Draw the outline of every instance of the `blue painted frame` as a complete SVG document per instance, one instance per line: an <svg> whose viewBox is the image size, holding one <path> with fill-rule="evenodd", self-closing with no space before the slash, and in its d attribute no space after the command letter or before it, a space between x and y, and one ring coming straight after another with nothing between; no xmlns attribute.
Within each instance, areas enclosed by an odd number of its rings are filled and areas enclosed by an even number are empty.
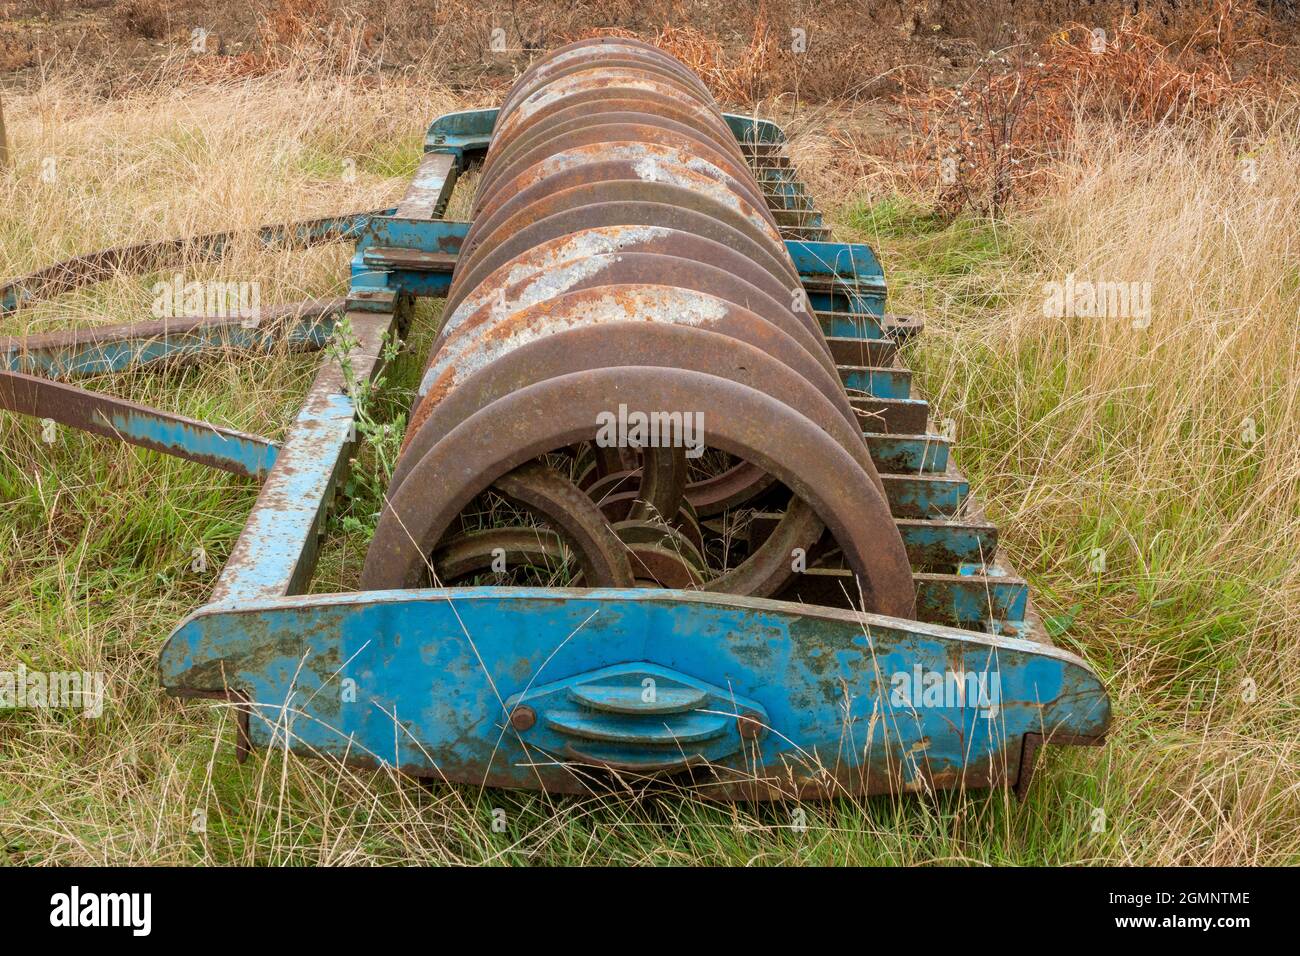
<svg viewBox="0 0 1300 956"><path fill-rule="evenodd" d="M685 676L731 694L739 704L709 709L735 721L761 707L761 734L715 759L704 796L716 799L765 799L1018 782L1025 734L1094 741L1106 731L1110 709L1104 688L1082 660L1065 651L1034 642L828 608L674 591L469 588L296 597L199 610L178 627L159 656L163 683L173 690L209 695L236 690L250 713L252 744L459 783L579 792L608 775L584 763L544 731L564 699L538 700L537 688L578 680L616 665ZM690 760L695 744L674 739L658 746L666 762ZM537 706L536 720L523 730L513 718L521 702ZM626 781L645 776L625 769Z"/></svg>
<svg viewBox="0 0 1300 956"><path fill-rule="evenodd" d="M174 694L238 699L251 743L461 783L579 792L595 781L640 779L653 769L708 776L701 794L718 799L767 799L958 786L1027 785L1039 742L1100 743L1109 725L1109 702L1100 681L1081 659L1047 643L1030 608L1027 584L995 557L996 529L982 521L949 454L950 440L927 430L928 403L912 396L910 373L899 365L839 365L852 402L884 424L865 435L916 572L920 622L829 607L678 591L482 588L306 595L320 526L354 443L355 409L336 354L323 364L292 430L280 446L247 435L248 469L267 476L261 494L209 601L174 630L158 658L162 685ZM468 224L440 218L465 162L488 146L497 110L470 110L441 117L429 126L423 158L404 203L376 215L333 222L357 238L344 320L353 329L351 375L374 377L403 303L413 296L445 296ZM884 270L868 245L792 238L786 242L826 335L890 358L910 326L887 314ZM265 348L260 336L233 328L36 350L10 348L0 366L76 374L121 370L176 355L227 347ZM997 678L998 697L993 714L964 697L898 704L895 682L908 674ZM781 144L785 134L770 121L728 114L725 119L740 142ZM791 209L807 197L792 169L772 167L763 174L770 191ZM832 557L804 576L833 594L853 581ZM334 316L289 329L305 347L320 347L339 321ZM676 709L635 695L638 680L659 681L685 703ZM11 284L1 307L17 306L25 291ZM298 234L292 226L266 232L267 242ZM603 754L604 770L582 765L592 752ZM192 440L169 433L162 444Z"/></svg>

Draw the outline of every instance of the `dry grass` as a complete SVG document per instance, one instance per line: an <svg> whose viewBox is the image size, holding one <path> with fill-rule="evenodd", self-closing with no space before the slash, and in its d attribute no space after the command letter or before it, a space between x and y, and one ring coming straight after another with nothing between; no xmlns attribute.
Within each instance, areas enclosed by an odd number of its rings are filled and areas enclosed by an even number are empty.
<svg viewBox="0 0 1300 956"><path fill-rule="evenodd" d="M1178 41L1157 39L1149 13L1125 19L1095 35L1086 24L1068 24L1032 51L1021 47L986 53L962 84L911 90L897 98L908 130L901 156L935 192L937 206L951 216L965 209L999 215L1015 195L1040 189L1054 163L1067 151L1082 119L1106 119L1136 132L1185 123L1263 101L1267 92L1277 93L1268 64L1281 49L1268 41L1264 17L1229 0L1218 0L1203 18L1195 19ZM1260 64L1247 73L1232 65L1249 58Z"/></svg>
<svg viewBox="0 0 1300 956"><path fill-rule="evenodd" d="M0 668L97 669L109 675L109 710L98 722L33 711L0 714L0 855L12 863L1035 863L1283 863L1300 861L1300 684L1293 624L1300 612L1300 363L1291 172L1300 161L1295 115L1281 112L1254 137L1258 179L1244 183L1232 126L1211 124L1138 139L1111 127L1084 130L1036 205L999 224L963 219L946 226L895 194L825 196L840 209L840 231L877 243L896 282L900 307L925 313L930 327L911 359L944 415L957 419L959 459L1004 529L1003 541L1070 645L1087 655L1109 681L1119 717L1106 751L1055 754L1023 806L1002 792L849 800L808 808L808 830L792 829L788 807L711 807L687 796L567 800L448 787L429 792L391 777L270 753L237 766L228 712L219 704L167 700L156 689L155 656L170 627L203 600L256 495L252 484L68 431L47 447L33 423L0 415ZM18 166L0 181L0 275L114 243L380 205L400 193L417 157L424 120L462 104L422 87L359 88L342 80L272 78L147 92L114 103L90 103L59 82L6 102ZM291 419L314 359L278 356L119 380L110 386L143 402L274 435ZM261 280L271 302L336 292L345 273L345 250L267 254L248 248L193 275ZM1042 286L1071 272L1082 278L1152 282L1154 313L1145 331L1116 320L1043 317ZM149 302L147 279L124 278L0 323L0 333L139 318ZM324 553L317 590L352 586L365 542L336 523ZM817 184L861 187L862 177L837 171L832 135L808 131L795 145ZM58 182L38 183L42 156L58 155ZM408 384L420 360L408 355L393 381ZM1107 550L1107 572L1088 571L1093 547ZM211 556L206 573L191 569L194 546ZM490 829L495 807L507 810L507 833ZM1240 441L1245 418L1256 421L1257 441ZM342 179L345 158L354 159L356 182ZM1258 687L1252 703L1241 695L1246 677Z"/></svg>
<svg viewBox="0 0 1300 956"><path fill-rule="evenodd" d="M1122 807L1124 836L1113 857L1125 862L1222 863L1294 862L1300 858L1300 654L1294 637L1300 598L1300 323L1297 306L1294 164L1300 160L1300 121L1292 105L1262 122L1236 113L1187 128L1162 127L1140 137L1120 125L1083 124L1036 206L1002 224L898 214L912 207L887 202L852 212L851 221L876 236L901 269L898 307L927 315L926 341L912 357L942 416L956 419L961 462L989 505L1015 561L1035 581L1040 604L1069 626L1065 640L1108 671L1119 718L1100 771ZM1130 317L1047 316L1045 284L1084 279L1151 283L1150 326L1136 329ZM1095 548L1104 551L1104 572L1092 569Z"/></svg>

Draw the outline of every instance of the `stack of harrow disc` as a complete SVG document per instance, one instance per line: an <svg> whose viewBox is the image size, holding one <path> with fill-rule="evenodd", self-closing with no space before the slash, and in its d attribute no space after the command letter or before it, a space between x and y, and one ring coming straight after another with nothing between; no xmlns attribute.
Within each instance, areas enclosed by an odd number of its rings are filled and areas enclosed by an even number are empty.
<svg viewBox="0 0 1300 956"><path fill-rule="evenodd" d="M830 533L857 577L866 609L911 618L915 601L910 566L860 429L780 233L734 137L701 81L667 54L636 41L609 38L578 42L554 52L523 75L503 103L479 181L471 228L461 250L444 314L365 568L363 586L372 589L493 582L503 565L587 587L660 586L772 597L790 583L804 554Z"/></svg>

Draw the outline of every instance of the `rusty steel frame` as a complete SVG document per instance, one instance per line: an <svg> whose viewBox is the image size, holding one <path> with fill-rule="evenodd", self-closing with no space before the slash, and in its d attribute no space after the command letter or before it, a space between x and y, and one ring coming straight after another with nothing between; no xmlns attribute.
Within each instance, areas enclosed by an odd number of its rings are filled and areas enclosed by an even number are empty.
<svg viewBox="0 0 1300 956"><path fill-rule="evenodd" d="M827 538L810 551L809 572L782 597L815 605L668 590L548 591L491 587L306 596L323 521L351 454L356 410L346 382L378 375L385 341L405 320L413 296L445 296L471 224L441 219L461 171L487 149L498 112L478 110L444 116L430 126L423 160L404 199L393 209L266 228L258 235L270 244L357 239L351 287L346 300L306 303L270 316L252 328L227 320L177 320L0 341L0 406L261 479L262 491L208 602L177 628L160 658L164 686L173 694L244 700L240 745L284 742L285 722L301 721L287 743L294 750L446 780L577 792L615 773L623 783L656 776L633 749L552 766L559 738L541 725L562 695L606 694L590 713L632 712L637 704L619 688L648 674L685 699L718 701L727 666L744 672L740 657L709 664L700 654L750 633L783 633L774 693L806 695L854 677L845 655L876 665L890 655L929 664L966 660L971 668L998 668L1005 683L1002 737L958 714L958 734L984 755L972 762L936 725L897 726L898 739L823 766L836 734L810 728L803 742L821 764L813 774L790 769L804 760L779 742L794 714L769 696L733 698L734 727L681 711L671 718L711 743L699 745L728 773L748 773L747 783L721 777L703 783L705 796L743 800L1007 783L1023 796L1043 744L1100 745L1110 718L1105 690L1083 660L1052 646L1029 602L1027 585L997 552L997 529L986 521L950 455L950 441L928 431L929 404L914 395L897 350L922 324L886 314L884 275L868 247L831 242L789 160L778 127L749 117L725 116L727 130L762 186L767 206L808 297L829 357L856 417L913 570L919 621L862 614L843 553ZM234 349L321 348L343 315L353 330L347 377L337 354L327 355L285 440L279 444L51 381L197 360ZM496 761L496 751L463 751L439 742L461 719L437 707L407 725L411 738L391 754L355 752L348 742L375 737L372 716L343 719L336 707L294 703L303 687L317 694L351 662L377 649L392 656L410 633L424 633L423 654L463 654L478 677L446 664L454 686L434 671L368 671L375 707L405 707L431 692L454 699L487 680L476 704L501 711L478 715L521 756ZM127 271L160 266L188 255L219 256L230 234L135 246L79 257L0 287L0 313ZM556 672L555 628L575 619L616 651L590 650L587 664ZM657 629L688 639L696 671L666 666L670 647L648 639ZM755 547L777 538L778 514L751 523ZM566 729L588 741L612 724ZM669 771L698 774L697 762L669 762ZM631 663L591 670L609 652ZM784 654L809 640L802 663ZM460 547L470 565L481 559L470 544ZM556 553L553 541L535 545L540 556ZM875 722L850 704L851 721ZM882 689L858 691L878 703ZM656 544L642 537L648 561ZM500 669L516 658L522 671Z"/></svg>
<svg viewBox="0 0 1300 956"><path fill-rule="evenodd" d="M157 410L67 384L17 372L0 370L0 408L60 424L182 458L246 477L263 478L272 470L277 454L277 445L268 439L179 415Z"/></svg>

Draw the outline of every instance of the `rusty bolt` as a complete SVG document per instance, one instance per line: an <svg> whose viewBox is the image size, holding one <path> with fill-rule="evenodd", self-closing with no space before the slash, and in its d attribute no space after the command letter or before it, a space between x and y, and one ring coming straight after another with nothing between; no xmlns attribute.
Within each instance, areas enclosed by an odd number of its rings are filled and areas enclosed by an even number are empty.
<svg viewBox="0 0 1300 956"><path fill-rule="evenodd" d="M536 721L536 713L532 708L525 705L522 705L515 708L510 715L510 722L512 727L518 731L525 731L533 727Z"/></svg>
<svg viewBox="0 0 1300 956"><path fill-rule="evenodd" d="M760 715L752 711L750 711L738 716L737 720L738 730L742 738L749 740L757 739L762 732L763 728Z"/></svg>

